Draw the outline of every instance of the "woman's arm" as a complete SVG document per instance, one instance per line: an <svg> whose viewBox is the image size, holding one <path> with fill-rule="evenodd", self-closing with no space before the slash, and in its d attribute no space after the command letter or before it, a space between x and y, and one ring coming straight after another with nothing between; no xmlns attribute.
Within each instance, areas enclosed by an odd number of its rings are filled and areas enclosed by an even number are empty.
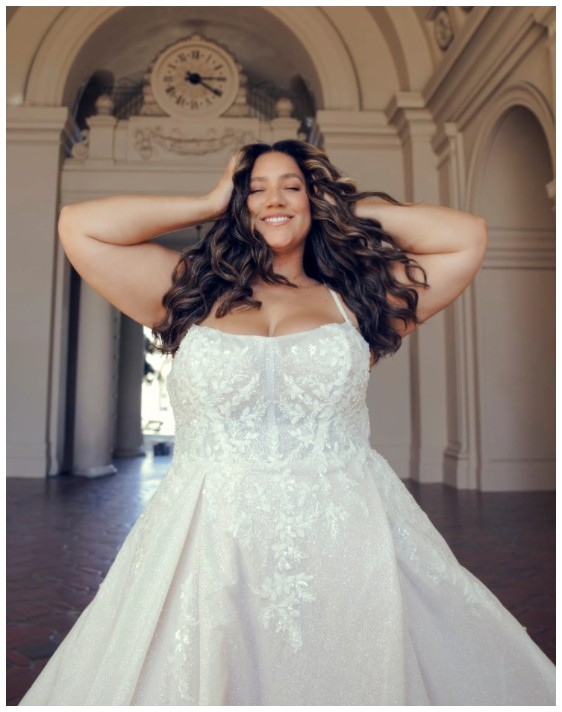
<svg viewBox="0 0 562 712"><path fill-rule="evenodd" d="M356 213L359 217L369 218L379 221L384 231L394 238L399 247L425 270L429 287L416 287L419 297L417 313L420 320L425 321L456 299L469 285L482 263L487 245L487 229L485 221L481 217L444 207L416 204L401 206L377 199L370 198L357 202ZM396 278L406 285L410 284L403 266L397 262L394 269ZM411 324L406 327L397 323L403 335L413 330L415 325Z"/></svg>
<svg viewBox="0 0 562 712"><path fill-rule="evenodd" d="M233 161L231 161L225 173L214 190L207 195L199 197L129 196L104 198L67 206L62 209L58 226L60 239L67 256L80 275L91 287L112 304L135 320L151 328L166 315L161 299L172 284L172 273L180 256L174 251L149 241L159 234L217 219L226 209L231 194Z"/></svg>

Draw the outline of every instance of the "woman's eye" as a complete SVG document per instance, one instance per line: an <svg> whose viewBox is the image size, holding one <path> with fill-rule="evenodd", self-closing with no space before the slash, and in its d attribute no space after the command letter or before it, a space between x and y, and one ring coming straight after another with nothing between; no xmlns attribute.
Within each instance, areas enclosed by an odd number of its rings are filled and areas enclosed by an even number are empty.
<svg viewBox="0 0 562 712"><path fill-rule="evenodd" d="M260 192L264 192L260 189L253 189L255 190L250 190L249 193L251 195Z"/></svg>
<svg viewBox="0 0 562 712"><path fill-rule="evenodd" d="M295 191L300 191L300 186L288 186L287 189Z"/></svg>

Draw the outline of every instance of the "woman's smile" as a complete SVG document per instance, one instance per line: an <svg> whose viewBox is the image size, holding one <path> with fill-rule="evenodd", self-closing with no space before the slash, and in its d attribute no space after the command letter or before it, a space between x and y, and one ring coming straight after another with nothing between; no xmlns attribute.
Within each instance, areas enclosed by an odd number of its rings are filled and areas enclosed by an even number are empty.
<svg viewBox="0 0 562 712"><path fill-rule="evenodd" d="M260 155L254 164L250 182L250 192L247 202L254 224L273 250L286 252L296 247L302 248L311 226L311 214L305 179L296 161L286 154L275 152Z"/></svg>

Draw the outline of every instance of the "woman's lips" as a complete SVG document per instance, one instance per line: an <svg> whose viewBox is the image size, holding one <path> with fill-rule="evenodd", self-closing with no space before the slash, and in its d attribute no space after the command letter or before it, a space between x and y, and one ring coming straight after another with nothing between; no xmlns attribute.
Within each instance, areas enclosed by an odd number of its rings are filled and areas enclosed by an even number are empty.
<svg viewBox="0 0 562 712"><path fill-rule="evenodd" d="M286 224L291 220L291 216L282 215L280 216L273 216L262 218L262 221L268 225L277 226Z"/></svg>

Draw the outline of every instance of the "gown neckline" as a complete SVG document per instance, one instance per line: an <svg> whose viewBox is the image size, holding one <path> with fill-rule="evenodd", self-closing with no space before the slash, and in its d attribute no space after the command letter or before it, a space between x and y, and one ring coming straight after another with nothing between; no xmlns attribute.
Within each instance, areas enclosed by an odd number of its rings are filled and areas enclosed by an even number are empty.
<svg viewBox="0 0 562 712"><path fill-rule="evenodd" d="M278 335L242 334L226 331L205 325L195 324L190 327L219 333L228 336L243 338L272 339L281 339L289 337L296 337L312 333L328 327L342 327L349 323L357 333L363 338L363 337L353 324L347 320L343 322L328 322L313 328L291 333Z"/></svg>

